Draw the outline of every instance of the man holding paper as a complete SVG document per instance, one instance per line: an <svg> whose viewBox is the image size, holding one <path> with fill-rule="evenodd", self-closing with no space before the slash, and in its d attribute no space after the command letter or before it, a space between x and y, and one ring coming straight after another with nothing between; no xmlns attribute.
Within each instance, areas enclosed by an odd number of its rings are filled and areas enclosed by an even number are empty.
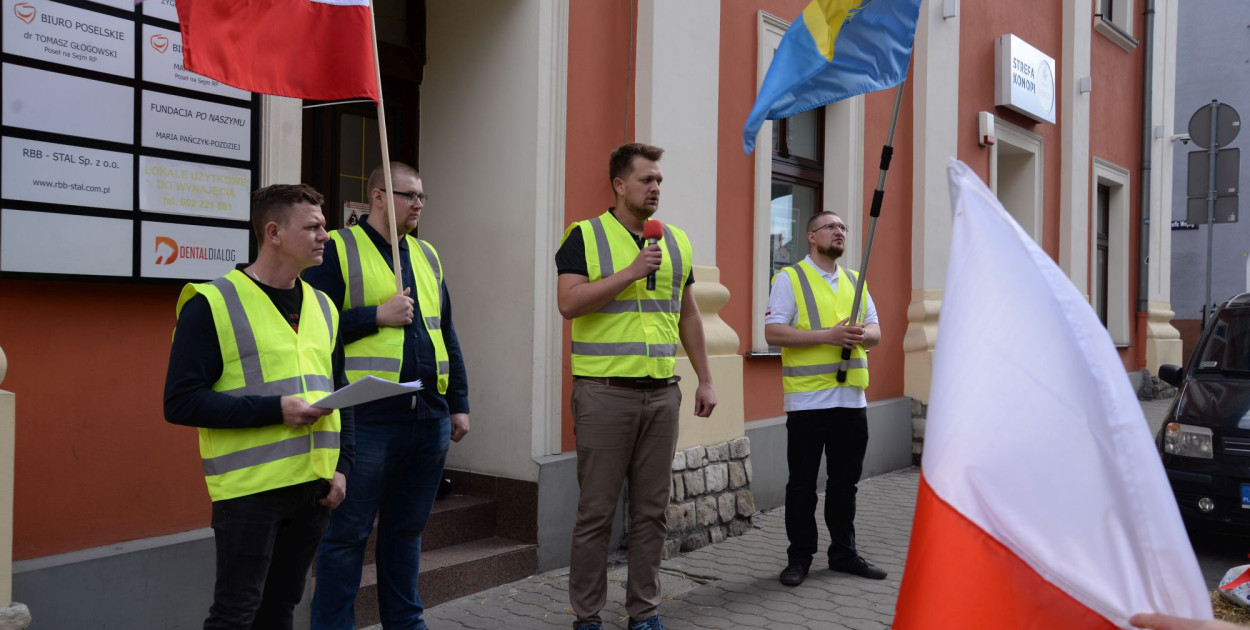
<svg viewBox="0 0 1250 630"><path fill-rule="evenodd" d="M347 486L349 499L335 513L317 555L317 580L312 606L312 629L337 630L355 628L355 604L367 541L377 516L377 548L378 602L384 628L424 628L422 603L417 591L422 532L432 510L450 441L458 441L470 430L466 372L451 317L451 306L439 256L431 244L408 235L416 228L426 197L419 172L407 165L391 161L391 189L387 190L382 166L375 168L368 181L371 210L357 225L333 232L322 264L306 273L307 282L327 293L342 315L346 375L353 383L369 375L392 382L422 381L423 390L356 405L358 461ZM393 268L387 195L393 199L403 292L397 292Z"/></svg>
<svg viewBox="0 0 1250 630"><path fill-rule="evenodd" d="M198 427L202 465L213 506L212 519L216 545L216 587L205 629L292 628L294 606L300 601L311 562L329 520L330 511L342 502L353 461L352 410L333 411L310 406L346 382L343 372L343 350L338 334L339 317L326 296L298 279L302 269L320 263L327 236L319 193L305 185L274 185L256 191L252 197L252 223L259 245L258 258L209 283L185 285L178 302L178 321L173 340L164 395L164 414L170 423Z"/></svg>

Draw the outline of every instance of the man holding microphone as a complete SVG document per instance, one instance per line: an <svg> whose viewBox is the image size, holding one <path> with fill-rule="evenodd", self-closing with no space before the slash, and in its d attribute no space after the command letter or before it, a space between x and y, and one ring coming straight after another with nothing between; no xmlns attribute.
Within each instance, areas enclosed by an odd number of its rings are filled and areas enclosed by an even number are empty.
<svg viewBox="0 0 1250 630"><path fill-rule="evenodd" d="M658 208L662 176L659 161L664 149L632 142L618 147L611 155L608 169L617 205L595 218L570 225L557 255L559 311L572 322L572 407L575 423L580 491L569 578L570 599L578 630L599 630L602 626L600 612L606 600L607 549L614 513L624 480L629 478L629 571L626 600L631 630L663 630L657 608L661 602L659 568L666 532L665 510L669 504L671 466L676 446L681 395L674 372L678 342L684 347L699 380L694 408L697 416L708 417L716 405L698 306L688 288L692 281L692 248L684 232L672 225L645 227Z"/></svg>

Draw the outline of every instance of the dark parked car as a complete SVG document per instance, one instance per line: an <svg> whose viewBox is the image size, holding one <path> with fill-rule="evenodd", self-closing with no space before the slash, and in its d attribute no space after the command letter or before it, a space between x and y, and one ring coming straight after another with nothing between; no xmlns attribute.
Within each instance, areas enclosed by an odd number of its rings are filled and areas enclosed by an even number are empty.
<svg viewBox="0 0 1250 630"><path fill-rule="evenodd" d="M1250 534L1250 292L1233 297L1219 307L1206 327L1186 366L1162 365L1159 371L1159 378L1179 388L1156 439L1163 463L1183 517L1189 522L1221 525Z"/></svg>

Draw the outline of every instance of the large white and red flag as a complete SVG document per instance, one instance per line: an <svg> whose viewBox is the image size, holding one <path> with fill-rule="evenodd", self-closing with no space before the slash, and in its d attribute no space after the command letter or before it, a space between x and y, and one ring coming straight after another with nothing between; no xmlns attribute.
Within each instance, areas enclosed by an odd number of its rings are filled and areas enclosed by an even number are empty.
<svg viewBox="0 0 1250 630"><path fill-rule="evenodd" d="M247 91L314 100L335 100L365 97L378 100L369 0L178 0L176 4L183 38L184 64L189 70Z"/></svg>
<svg viewBox="0 0 1250 630"><path fill-rule="evenodd" d="M953 213L953 235L935 354L921 478L910 545L893 628L897 630L1083 630L1129 628L1127 619L1136 612L1159 612L1196 619L1212 619L1208 595L1146 423L1111 339L1086 300L1061 270L1019 226L967 166L953 159L948 169Z"/></svg>

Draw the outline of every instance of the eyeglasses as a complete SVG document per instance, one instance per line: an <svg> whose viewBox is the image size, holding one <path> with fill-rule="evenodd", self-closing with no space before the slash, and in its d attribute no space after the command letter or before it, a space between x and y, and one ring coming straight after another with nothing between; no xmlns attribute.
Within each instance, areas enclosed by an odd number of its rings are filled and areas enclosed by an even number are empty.
<svg viewBox="0 0 1250 630"><path fill-rule="evenodd" d="M810 232L815 233L825 230L835 230L844 234L849 234L849 227L844 224L835 224L831 223L815 229Z"/></svg>
<svg viewBox="0 0 1250 630"><path fill-rule="evenodd" d="M411 205L415 205L416 200L419 200L423 204L429 201L429 196L423 192L401 191L394 191L395 194L403 198ZM385 189L378 189L384 192L388 191Z"/></svg>

